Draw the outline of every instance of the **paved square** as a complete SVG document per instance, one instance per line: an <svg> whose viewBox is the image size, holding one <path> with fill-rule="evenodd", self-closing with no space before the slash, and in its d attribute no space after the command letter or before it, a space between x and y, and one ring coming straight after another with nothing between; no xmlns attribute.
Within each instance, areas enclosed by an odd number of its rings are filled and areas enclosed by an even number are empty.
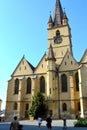
<svg viewBox="0 0 87 130"><path fill-rule="evenodd" d="M38 125L37 121L33 120L35 121L26 120L28 121L20 121L20 124L24 125L23 126L23 130L48 130L46 126L46 122L44 121L43 120L41 128L38 127ZM64 130L63 127L63 121L61 120L53 120L52 123L52 130ZM75 120L67 120L67 129L65 130L87 130L87 128L84 128L82 127L83 128L79 127L81 128L77 127L74 127L74 124ZM10 122L0 122L0 130L9 130L10 126Z"/></svg>

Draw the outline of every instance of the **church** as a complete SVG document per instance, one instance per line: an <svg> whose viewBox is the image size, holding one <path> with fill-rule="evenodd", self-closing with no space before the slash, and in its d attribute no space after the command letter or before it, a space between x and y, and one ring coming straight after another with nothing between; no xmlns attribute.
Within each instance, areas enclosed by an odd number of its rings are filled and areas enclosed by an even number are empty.
<svg viewBox="0 0 87 130"><path fill-rule="evenodd" d="M6 119L10 119L14 116L12 115L16 115L21 119L30 119L29 110L30 107L32 103L32 98L35 94L36 92L40 91L44 96L49 110L49 114L51 114L53 119L60 119L65 115L69 118L74 119L79 116L83 118L87 117L87 64L87 50L85 50L84 54L79 62L77 62L73 55L72 45L71 34L71 30L69 25L68 18L66 13L63 9L60 0L56 0L54 11L54 17L50 15L48 19L48 44L47 46L48 50L46 55L46 52L38 63L39 64L35 67L23 56L19 63L13 72L11 76L11 78L8 82L7 94L6 101Z"/></svg>

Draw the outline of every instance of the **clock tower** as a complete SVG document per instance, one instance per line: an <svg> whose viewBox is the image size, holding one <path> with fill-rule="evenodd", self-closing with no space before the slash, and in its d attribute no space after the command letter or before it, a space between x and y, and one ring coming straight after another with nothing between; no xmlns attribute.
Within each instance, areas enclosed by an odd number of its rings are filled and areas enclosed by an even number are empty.
<svg viewBox="0 0 87 130"><path fill-rule="evenodd" d="M53 49L54 55L56 59L56 63L59 65L61 62L67 51L69 51L72 55L72 50L71 35L71 30L68 23L68 19L66 14L65 11L63 11L60 1L61 0L56 0L56 2L54 14L54 18L53 19L51 15L50 15L48 23L48 51L50 47L50 45L51 45Z"/></svg>

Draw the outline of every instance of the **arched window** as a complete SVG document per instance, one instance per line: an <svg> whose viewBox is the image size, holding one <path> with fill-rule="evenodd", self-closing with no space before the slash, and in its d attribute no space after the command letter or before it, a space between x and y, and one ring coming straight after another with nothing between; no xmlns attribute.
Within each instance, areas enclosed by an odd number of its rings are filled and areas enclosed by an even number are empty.
<svg viewBox="0 0 87 130"><path fill-rule="evenodd" d="M80 108L80 102L78 102L78 111L82 110Z"/></svg>
<svg viewBox="0 0 87 130"><path fill-rule="evenodd" d="M41 93L45 93L45 80L43 76L41 77L40 78L40 91Z"/></svg>
<svg viewBox="0 0 87 130"><path fill-rule="evenodd" d="M31 78L28 78L27 81L27 88L26 93L29 94L31 93Z"/></svg>
<svg viewBox="0 0 87 130"><path fill-rule="evenodd" d="M26 110L29 110L29 104L27 102L26 106Z"/></svg>
<svg viewBox="0 0 87 130"><path fill-rule="evenodd" d="M17 106L18 106L16 102L14 104L14 110L17 110Z"/></svg>
<svg viewBox="0 0 87 130"><path fill-rule="evenodd" d="M67 92L67 77L64 73L61 77L61 80L62 92Z"/></svg>
<svg viewBox="0 0 87 130"><path fill-rule="evenodd" d="M19 92L19 79L16 79L15 82L14 94L18 94Z"/></svg>
<svg viewBox="0 0 87 130"><path fill-rule="evenodd" d="M60 31L58 29L56 32L56 36L59 37L60 37Z"/></svg>
<svg viewBox="0 0 87 130"><path fill-rule="evenodd" d="M67 111L67 104L65 103L64 102L62 106L63 112L66 111Z"/></svg>
<svg viewBox="0 0 87 130"><path fill-rule="evenodd" d="M78 71L75 75L75 79L76 91L79 91L79 82Z"/></svg>

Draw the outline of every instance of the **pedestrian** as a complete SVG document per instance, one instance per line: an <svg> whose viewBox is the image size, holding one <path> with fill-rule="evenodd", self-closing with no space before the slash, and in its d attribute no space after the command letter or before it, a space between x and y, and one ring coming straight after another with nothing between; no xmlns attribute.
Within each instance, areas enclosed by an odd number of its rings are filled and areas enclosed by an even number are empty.
<svg viewBox="0 0 87 130"><path fill-rule="evenodd" d="M48 129L51 130L52 130L52 126L51 122L52 124L52 119L50 115L48 115L48 117L46 119L47 124L46 124Z"/></svg>
<svg viewBox="0 0 87 130"><path fill-rule="evenodd" d="M39 129L41 126L42 122L42 118L40 117L38 117L38 123Z"/></svg>
<svg viewBox="0 0 87 130"><path fill-rule="evenodd" d="M66 116L64 114L63 121L63 129L66 129L67 125L66 127Z"/></svg>
<svg viewBox="0 0 87 130"><path fill-rule="evenodd" d="M19 130L19 122L17 116L14 116L14 120L11 122L10 126L10 130Z"/></svg>

